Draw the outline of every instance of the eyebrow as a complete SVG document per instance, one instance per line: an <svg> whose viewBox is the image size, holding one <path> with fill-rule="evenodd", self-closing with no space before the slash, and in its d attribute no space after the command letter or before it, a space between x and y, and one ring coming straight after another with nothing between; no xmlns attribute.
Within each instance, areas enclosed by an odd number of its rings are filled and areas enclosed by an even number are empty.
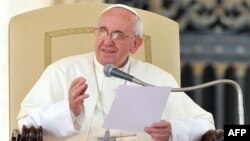
<svg viewBox="0 0 250 141"><path fill-rule="evenodd" d="M111 33L117 33L126 34L124 32L119 30L116 30ZM99 27L101 30L107 30L107 28L103 26Z"/></svg>

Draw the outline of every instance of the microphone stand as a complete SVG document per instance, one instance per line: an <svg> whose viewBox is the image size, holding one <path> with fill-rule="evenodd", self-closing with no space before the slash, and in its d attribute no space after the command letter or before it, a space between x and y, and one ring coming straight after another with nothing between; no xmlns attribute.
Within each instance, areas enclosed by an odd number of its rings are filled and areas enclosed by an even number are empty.
<svg viewBox="0 0 250 141"><path fill-rule="evenodd" d="M244 125L244 113L243 96L242 91L240 86L239 85L239 84L232 80L226 79L220 79L222 80L217 80L213 81L198 85L189 87L179 88L173 88L172 87L171 92L184 92L191 91L208 87L213 85L225 83L223 84L229 84L233 86L236 90L238 95L237 94L238 102L238 109L239 119L239 123L240 125ZM133 82L143 86L153 86L155 85L148 84L136 78L133 78L132 81Z"/></svg>

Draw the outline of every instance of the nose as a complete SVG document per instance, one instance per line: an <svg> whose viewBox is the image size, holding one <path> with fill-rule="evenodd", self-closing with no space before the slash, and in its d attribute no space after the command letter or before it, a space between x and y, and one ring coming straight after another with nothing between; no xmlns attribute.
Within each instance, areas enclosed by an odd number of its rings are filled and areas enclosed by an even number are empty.
<svg viewBox="0 0 250 141"><path fill-rule="evenodd" d="M108 46L114 45L114 42L110 36L107 36L107 37L103 39L103 43Z"/></svg>

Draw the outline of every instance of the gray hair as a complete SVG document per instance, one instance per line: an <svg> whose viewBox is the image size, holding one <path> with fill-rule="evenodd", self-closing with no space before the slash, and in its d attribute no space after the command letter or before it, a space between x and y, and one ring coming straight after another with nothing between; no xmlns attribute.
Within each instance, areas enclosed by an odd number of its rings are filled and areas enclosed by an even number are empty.
<svg viewBox="0 0 250 141"><path fill-rule="evenodd" d="M127 10L133 13L136 17L136 19L134 29L133 29L136 36L142 36L143 29L143 25L139 14L131 7L121 4L115 4L110 6L109 6L101 12L100 16L98 18L98 25L100 20L100 19L103 14L107 11L113 8L122 8Z"/></svg>

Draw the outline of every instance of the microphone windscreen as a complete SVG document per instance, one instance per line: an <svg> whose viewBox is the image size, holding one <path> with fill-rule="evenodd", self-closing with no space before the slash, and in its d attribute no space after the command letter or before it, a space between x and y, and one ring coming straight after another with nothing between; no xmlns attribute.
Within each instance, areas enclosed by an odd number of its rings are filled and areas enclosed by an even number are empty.
<svg viewBox="0 0 250 141"><path fill-rule="evenodd" d="M103 71L105 75L105 76L110 77L111 77L111 70L116 67L112 64L107 64L106 66L105 64Z"/></svg>

